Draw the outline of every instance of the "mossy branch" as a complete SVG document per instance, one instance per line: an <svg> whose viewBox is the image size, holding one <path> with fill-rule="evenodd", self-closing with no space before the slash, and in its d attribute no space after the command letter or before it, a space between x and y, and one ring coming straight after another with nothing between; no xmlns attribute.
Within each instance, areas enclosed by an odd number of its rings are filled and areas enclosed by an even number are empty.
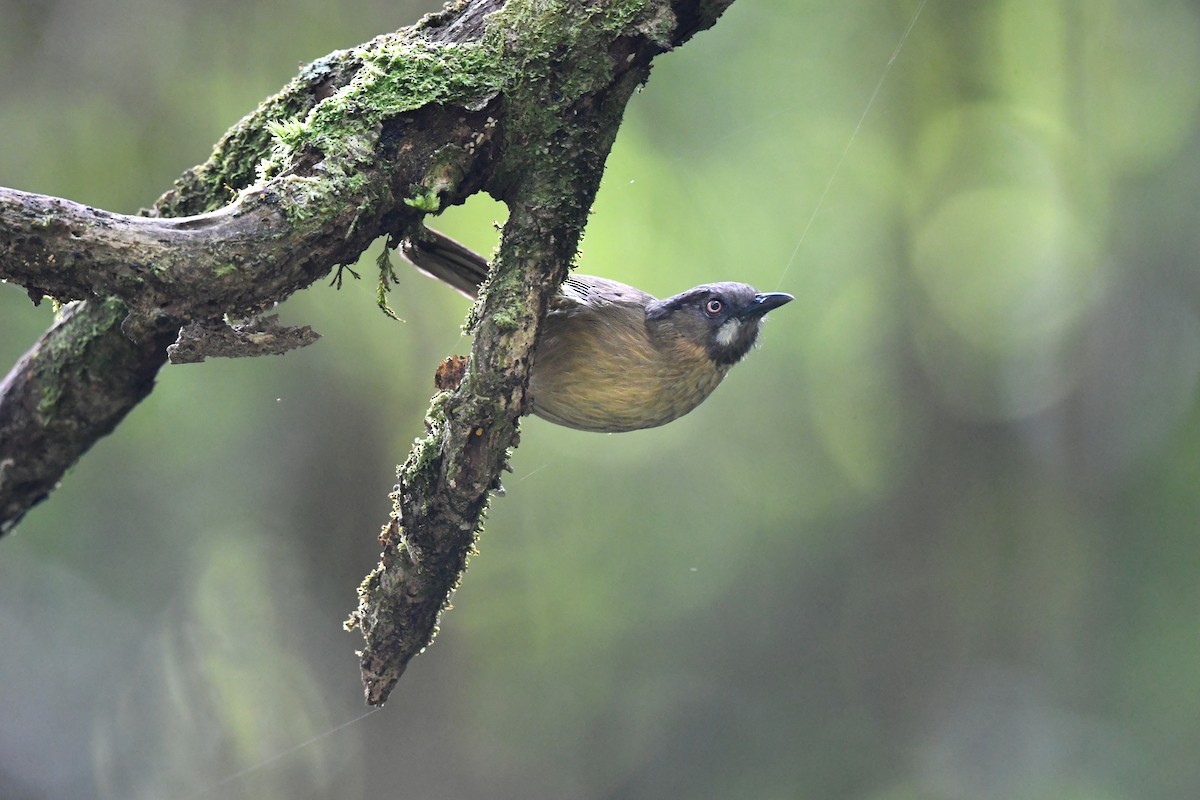
<svg viewBox="0 0 1200 800"><path fill-rule="evenodd" d="M471 357L459 391L437 397L427 419L430 434L418 443L401 469L393 496L394 513L379 535L383 550L380 563L359 588L360 602L347 624L362 630L366 643L360 661L368 704L383 704L411 659L430 643L476 543L488 502L515 442L538 325L551 295L566 276L628 98L647 78L653 57L712 23L725 6L690 2L615 2L597 4L512 2L483 25L503 38L505 54L517 69L505 86L504 154L486 188L508 204L509 214L489 281L482 291Z"/></svg>
<svg viewBox="0 0 1200 800"><path fill-rule="evenodd" d="M487 503L516 439L532 351L543 312L571 262L627 100L647 77L653 58L713 24L730 0L463 0L407 29L320 59L226 134L208 162L186 173L144 218L115 215L52 198L5 192L0 203L0 276L61 300L83 299L70 318L91 313L90 336L135 345L109 382L138 384L140 395L93 388L111 401L87 432L67 431L63 456L35 463L28 448L58 436L56 424L80 410L65 399L29 415L30 397L73 398L64 385L70 364L35 374L19 365L0 390L0 524L11 526L94 440L110 430L152 385L171 333L183 325L261 309L350 262L378 235L402 236L431 214L482 190L507 203L509 214L491 276L474 317L474 345L459 389L436 396L427 418L429 430L400 469L392 518L383 528L381 562L360 588L360 604L351 619L367 640L360 660L369 704L383 703L411 658L427 645L474 546ZM73 345L82 338L62 324L44 336L21 364L39 363L42 350L68 352L85 371L96 362Z"/></svg>

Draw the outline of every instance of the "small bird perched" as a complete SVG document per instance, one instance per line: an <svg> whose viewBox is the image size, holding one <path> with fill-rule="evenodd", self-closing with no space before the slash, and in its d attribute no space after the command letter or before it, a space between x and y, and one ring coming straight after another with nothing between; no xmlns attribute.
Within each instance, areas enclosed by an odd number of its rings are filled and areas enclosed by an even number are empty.
<svg viewBox="0 0 1200 800"><path fill-rule="evenodd" d="M550 304L532 360L529 385L533 413L556 424L588 431L619 432L659 426L688 413L707 398L731 368L755 345L765 313L794 299L786 293L760 293L747 284L731 282L704 284L661 301L632 286L603 278L574 274L567 278ZM421 271L474 298L488 273L487 260L437 231L427 229L419 239L404 240L402 254Z"/></svg>

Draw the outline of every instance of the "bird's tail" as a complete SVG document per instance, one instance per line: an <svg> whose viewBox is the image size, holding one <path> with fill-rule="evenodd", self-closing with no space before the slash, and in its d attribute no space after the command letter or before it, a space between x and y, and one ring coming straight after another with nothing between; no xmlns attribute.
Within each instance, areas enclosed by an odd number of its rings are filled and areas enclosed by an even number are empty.
<svg viewBox="0 0 1200 800"><path fill-rule="evenodd" d="M473 300L477 295L479 287L488 276L489 265L486 259L463 245L432 229L424 228L419 237L405 239L401 245L401 254L420 271L449 285Z"/></svg>

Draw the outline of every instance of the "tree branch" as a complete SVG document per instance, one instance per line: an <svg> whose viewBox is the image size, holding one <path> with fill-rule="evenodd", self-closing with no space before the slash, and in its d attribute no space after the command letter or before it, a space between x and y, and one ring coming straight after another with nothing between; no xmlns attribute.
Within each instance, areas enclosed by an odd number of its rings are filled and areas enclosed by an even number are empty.
<svg viewBox="0 0 1200 800"><path fill-rule="evenodd" d="M165 338L182 324L261 309L357 257L377 235L404 236L424 217L484 189L510 208L497 257L472 321L475 339L461 386L435 397L427 419L429 431L399 471L392 518L383 528L381 562L360 587L360 602L349 623L362 629L366 644L360 659L369 703L383 703L411 658L428 644L475 542L485 508L516 439L531 355L544 309L568 270L628 98L648 76L652 58L711 25L732 0L467 0L404 30L320 60L223 137L209 162L190 171L155 206L161 216L193 215L176 220L116 215L63 201L4 190L0 195L0 276L61 299L91 298L69 317L108 311L94 322L105 342L121 327L132 349L131 363L114 367L110 381L148 387L163 358ZM46 492L70 462L38 463L0 431L0 508L11 527L38 493L10 502L13 474ZM60 323L29 353L0 390L0 426L12 408L37 407L49 384L23 378L46 350L80 337ZM141 399L100 384L90 388L108 401L102 420L72 441L75 458ZM12 429L39 428L48 436L84 408L74 392L58 391L62 401L13 420Z"/></svg>
<svg viewBox="0 0 1200 800"><path fill-rule="evenodd" d="M115 300L73 304L65 309L58 320L0 382L0 492L0 534L12 529L29 508L46 497L62 475L94 441L111 432L128 410L147 396L154 386L154 377L179 326L167 318L152 320L125 335L120 324L128 316L121 302Z"/></svg>
<svg viewBox="0 0 1200 800"><path fill-rule="evenodd" d="M101 314L108 326L92 331L115 347L147 326L154 330L148 341L136 341L142 360L127 366L123 379L136 384L153 377L166 358L165 347L145 347L160 340L161 329L249 314L272 305L327 274L335 265L352 263L381 234L408 230L426 213L460 202L479 189L496 167L501 57L475 40L433 45L423 31L446 17L443 13L354 49L334 53L305 68L291 84L226 134L207 163L188 171L149 213L177 219L117 215L61 199L0 188L0 277L25 286L34 297L121 299L126 314ZM9 380L0 396L0 417L9 424L0 443L0 463L22 464L20 485L0 471L0 533L8 530L61 479L67 468L100 437L110 432L144 395L114 392L102 406L112 414L103 425L73 426L68 421L92 413L93 408L60 403L52 411L68 423L18 412L41 404L41 397L82 398L67 382L79 372L65 369L35 382ZM79 351L66 328L54 327L26 354L22 363L38 362L43 352ZM41 440L64 459L31 459L20 443ZM481 0L471 8L499 8L500 0Z"/></svg>
<svg viewBox="0 0 1200 800"><path fill-rule="evenodd" d="M167 350L170 362L174 364L201 362L209 357L239 357L269 355L281 355L316 342L321 336L308 326L288 327L279 324L277 315L270 315L239 323L229 324L213 321L192 323L184 326L179 332L178 338Z"/></svg>
<svg viewBox="0 0 1200 800"><path fill-rule="evenodd" d="M717 4L678 0L642 3L634 20L615 3L586 6L578 3L510 4L511 15L499 22L520 69L505 93L506 102L526 108L526 118L508 132L505 140L523 147L508 151L488 188L507 202L510 214L488 284L481 297L476 337L464 381L456 393L439 395L427 419L430 434L416 445L400 471L393 496L394 514L381 532L382 560L359 588L360 602L346 626L361 628L367 645L359 655L368 704L383 704L412 658L428 646L474 549L484 513L516 437L538 325L551 296L566 275L600 181L603 167L630 95L648 77L651 58L712 24L731 0Z"/></svg>

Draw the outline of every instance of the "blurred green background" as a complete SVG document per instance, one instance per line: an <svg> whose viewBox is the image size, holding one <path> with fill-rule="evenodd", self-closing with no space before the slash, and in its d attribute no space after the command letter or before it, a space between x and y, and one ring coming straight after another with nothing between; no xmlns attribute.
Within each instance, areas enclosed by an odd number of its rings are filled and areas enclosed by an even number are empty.
<svg viewBox="0 0 1200 800"><path fill-rule="evenodd" d="M281 309L285 321L321 330L319 344L288 356L164 368L156 391L0 544L0 798L913 798L1194 798L1200 786L1200 218L1200 3L1165 1L930 0L852 142L851 136L917 3L738 0L715 28L663 59L629 108L583 246L582 268L667 295L707 280L736 279L798 297L771 317L760 347L697 412L662 429L612 436L579 433L530 419L465 581L433 647L411 665L386 709L341 728L363 712L353 635L340 631L361 577L373 566L395 468L421 429L437 360L470 345L458 333L467 302L410 271L391 301L403 325L374 310L371 281L301 292ZM301 63L415 21L431 3L293 0L0 0L0 184L129 212L148 204L243 114L289 79ZM16 287L0 284L0 354L7 369L52 320ZM504 208L480 197L437 223L486 254Z"/></svg>

